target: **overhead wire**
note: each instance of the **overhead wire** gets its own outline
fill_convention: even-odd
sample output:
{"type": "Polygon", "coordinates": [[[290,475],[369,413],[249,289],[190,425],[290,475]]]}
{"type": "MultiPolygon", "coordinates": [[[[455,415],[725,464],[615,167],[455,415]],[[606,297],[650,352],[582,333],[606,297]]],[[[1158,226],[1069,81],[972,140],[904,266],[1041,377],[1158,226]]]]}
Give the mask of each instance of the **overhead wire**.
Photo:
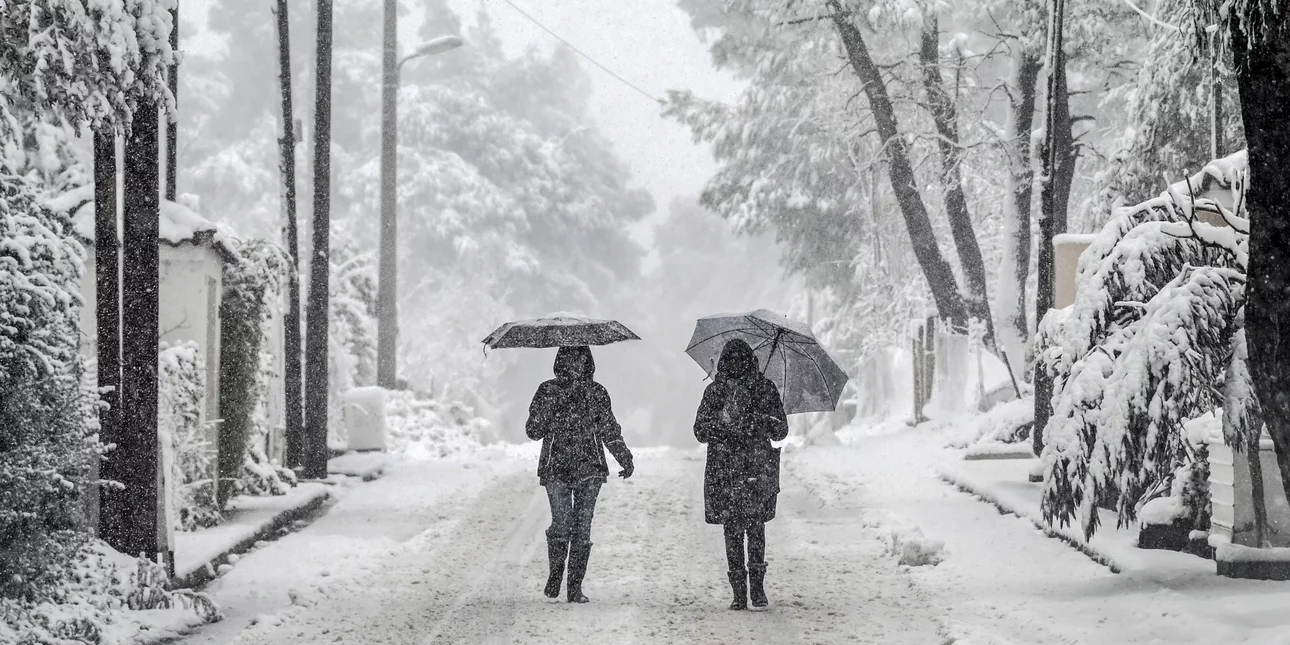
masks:
{"type": "Polygon", "coordinates": [[[571,49],[575,53],[636,92],[657,103],[664,102],[601,63],[591,56],[543,24],[527,12],[510,0],[501,0],[542,30],[571,49]]]}

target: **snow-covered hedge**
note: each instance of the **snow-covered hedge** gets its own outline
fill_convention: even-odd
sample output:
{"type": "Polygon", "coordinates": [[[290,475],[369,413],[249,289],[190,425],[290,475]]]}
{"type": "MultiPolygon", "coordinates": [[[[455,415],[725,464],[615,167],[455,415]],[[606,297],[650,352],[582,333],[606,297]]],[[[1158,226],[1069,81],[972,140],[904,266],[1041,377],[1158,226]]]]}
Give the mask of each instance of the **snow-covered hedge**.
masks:
{"type": "Polygon", "coordinates": [[[222,301],[220,306],[221,324],[221,453],[220,475],[226,483],[220,493],[222,503],[237,493],[282,494],[296,481],[290,471],[270,462],[265,451],[265,439],[270,429],[265,413],[272,360],[264,352],[268,336],[268,324],[281,297],[281,289],[288,270],[288,259],[283,249],[265,241],[254,240],[236,243],[241,262],[225,264],[222,301]]]}
{"type": "Polygon", "coordinates": [[[31,186],[25,180],[0,171],[0,597],[24,597],[55,584],[59,569],[71,560],[84,538],[82,495],[89,485],[89,467],[98,450],[97,419],[82,387],[82,366],[78,349],[79,282],[84,250],[67,235],[68,221],[38,204],[31,186]]]}
{"type": "Polygon", "coordinates": [[[1045,430],[1043,510],[1047,521],[1065,524],[1078,517],[1086,535],[1092,535],[1098,525],[1097,502],[1114,499],[1121,524],[1134,520],[1140,503],[1173,478],[1176,469],[1190,461],[1183,443],[1183,423],[1235,399],[1232,412],[1241,418],[1228,442],[1240,445],[1248,428],[1249,390],[1241,348],[1249,222],[1243,219],[1247,156],[1242,152],[1212,163],[1199,173],[1173,185],[1160,196],[1135,207],[1118,210],[1080,259],[1077,300],[1067,309],[1048,313],[1042,322],[1037,342],[1040,359],[1054,380],[1053,414],[1045,430]],[[1203,223],[1201,213],[1223,220],[1225,227],[1203,223]]]}
{"type": "Polygon", "coordinates": [[[162,440],[170,442],[173,454],[169,475],[174,483],[170,500],[176,530],[190,531],[215,525],[223,520],[216,498],[216,469],[214,461],[215,448],[210,441],[210,428],[202,419],[203,396],[205,391],[205,362],[195,342],[188,341],[174,345],[161,343],[158,360],[159,430],[162,440]]]}

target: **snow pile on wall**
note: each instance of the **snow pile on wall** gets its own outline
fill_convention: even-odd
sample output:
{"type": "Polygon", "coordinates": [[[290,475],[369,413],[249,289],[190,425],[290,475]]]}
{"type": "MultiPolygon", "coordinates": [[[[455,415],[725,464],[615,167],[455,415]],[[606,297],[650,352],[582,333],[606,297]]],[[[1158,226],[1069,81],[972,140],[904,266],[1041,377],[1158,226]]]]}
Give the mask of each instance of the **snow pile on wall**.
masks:
{"type": "Polygon", "coordinates": [[[445,402],[437,399],[425,398],[409,391],[390,391],[386,400],[387,444],[389,450],[416,459],[431,459],[467,454],[498,441],[493,424],[478,416],[470,407],[458,402],[445,402]]]}
{"type": "Polygon", "coordinates": [[[1000,404],[984,413],[973,416],[959,424],[954,424],[947,445],[952,448],[963,448],[988,444],[1013,444],[1027,440],[1034,420],[1034,400],[1032,395],[1000,404]]]}

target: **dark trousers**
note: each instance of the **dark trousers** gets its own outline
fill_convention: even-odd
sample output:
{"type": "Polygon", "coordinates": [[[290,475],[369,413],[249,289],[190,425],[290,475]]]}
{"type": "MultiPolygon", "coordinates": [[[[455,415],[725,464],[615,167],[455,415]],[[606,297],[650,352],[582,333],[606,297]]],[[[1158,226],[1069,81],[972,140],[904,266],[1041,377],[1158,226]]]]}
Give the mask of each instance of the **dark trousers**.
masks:
{"type": "Polygon", "coordinates": [[[753,522],[744,524],[727,524],[723,525],[728,568],[732,571],[746,570],[744,548],[746,535],[747,549],[747,565],[765,564],[765,524],[761,522],[753,522]]]}
{"type": "Polygon", "coordinates": [[[551,510],[551,523],[547,531],[547,539],[555,541],[568,541],[574,545],[590,545],[591,526],[597,498],[602,482],[597,479],[586,479],[579,482],[548,481],[545,485],[551,510]]]}

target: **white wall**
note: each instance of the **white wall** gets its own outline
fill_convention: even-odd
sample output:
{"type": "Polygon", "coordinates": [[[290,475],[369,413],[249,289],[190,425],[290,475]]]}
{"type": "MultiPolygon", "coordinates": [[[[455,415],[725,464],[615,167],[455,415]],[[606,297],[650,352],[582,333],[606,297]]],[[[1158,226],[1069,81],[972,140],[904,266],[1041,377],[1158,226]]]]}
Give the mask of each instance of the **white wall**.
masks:
{"type": "MultiPolygon", "coordinates": [[[[159,320],[160,340],[171,343],[194,340],[207,364],[207,388],[202,404],[208,420],[217,419],[218,401],[219,333],[218,306],[222,293],[222,258],[207,246],[186,245],[178,247],[162,244],[160,248],[160,267],[159,320]],[[207,310],[212,303],[216,311],[207,310]]],[[[80,321],[82,354],[88,359],[95,358],[97,349],[96,326],[96,277],[94,248],[88,245],[81,291],[84,301],[80,321]]],[[[213,431],[210,440],[215,446],[216,436],[213,431]]]]}

